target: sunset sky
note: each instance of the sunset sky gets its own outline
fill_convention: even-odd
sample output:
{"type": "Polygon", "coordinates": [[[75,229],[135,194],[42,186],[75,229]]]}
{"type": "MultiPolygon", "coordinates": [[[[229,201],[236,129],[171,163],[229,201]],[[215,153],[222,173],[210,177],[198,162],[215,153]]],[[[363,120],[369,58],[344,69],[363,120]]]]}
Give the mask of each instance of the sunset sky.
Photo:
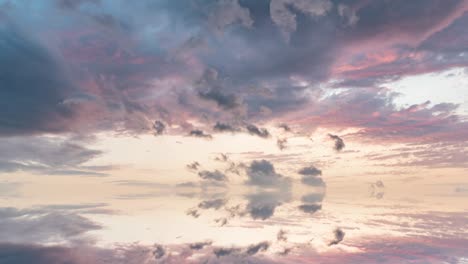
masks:
{"type": "Polygon", "coordinates": [[[295,263],[468,263],[468,0],[72,0],[0,0],[0,264],[63,264],[250,263],[254,264],[295,263]]]}

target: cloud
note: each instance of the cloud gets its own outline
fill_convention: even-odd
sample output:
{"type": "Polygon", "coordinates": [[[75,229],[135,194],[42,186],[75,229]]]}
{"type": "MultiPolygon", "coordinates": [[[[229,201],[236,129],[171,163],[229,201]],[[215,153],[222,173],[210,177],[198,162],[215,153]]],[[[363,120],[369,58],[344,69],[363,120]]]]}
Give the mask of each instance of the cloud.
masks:
{"type": "Polygon", "coordinates": [[[345,232],[339,228],[338,228],[334,230],[334,238],[328,245],[330,246],[339,244],[344,238],[345,236],[345,232]]]}
{"type": "Polygon", "coordinates": [[[212,241],[206,241],[204,242],[198,242],[190,244],[189,243],[189,248],[193,250],[200,250],[208,246],[211,246],[212,245],[212,241]]]}
{"type": "Polygon", "coordinates": [[[198,207],[202,209],[219,209],[226,204],[227,201],[224,199],[215,199],[213,200],[209,200],[203,201],[200,203],[199,203],[198,207]]]}
{"type": "Polygon", "coordinates": [[[212,171],[206,171],[206,170],[198,173],[199,177],[205,180],[219,181],[220,182],[227,181],[227,176],[218,170],[212,171]]]}
{"type": "Polygon", "coordinates": [[[322,175],[322,171],[318,169],[312,165],[309,166],[301,169],[300,169],[298,173],[302,175],[301,180],[302,183],[311,186],[325,186],[325,182],[323,180],[320,176],[322,175]]]}
{"type": "Polygon", "coordinates": [[[344,143],[343,139],[336,135],[328,134],[329,137],[334,140],[335,144],[334,143],[334,148],[336,151],[340,151],[345,147],[345,143],[344,143]]]}
{"type": "Polygon", "coordinates": [[[287,235],[287,232],[282,229],[280,229],[277,234],[277,241],[280,241],[287,242],[288,238],[286,235],[287,235]]]}
{"type": "MultiPolygon", "coordinates": [[[[289,122],[299,129],[322,127],[337,129],[360,128],[363,137],[371,137],[399,139],[424,135],[453,140],[462,137],[466,125],[461,117],[433,115],[438,109],[402,112],[391,101],[393,96],[378,89],[386,80],[468,65],[468,60],[462,53],[466,40],[458,36],[464,36],[467,5],[462,1],[431,0],[425,3],[417,1],[363,2],[285,0],[263,1],[196,1],[188,5],[163,0],[145,5],[123,4],[123,12],[116,12],[116,3],[99,4],[96,0],[57,1],[57,7],[12,3],[6,15],[9,25],[20,25],[24,31],[8,26],[2,27],[1,66],[9,78],[2,78],[1,86],[10,87],[9,83],[15,83],[15,89],[1,94],[4,116],[0,116],[0,135],[8,135],[112,130],[133,134],[154,133],[154,117],[171,125],[171,134],[189,134],[187,119],[210,126],[214,120],[223,120],[224,124],[289,122]],[[51,22],[64,27],[59,31],[50,32],[51,37],[44,41],[32,36],[48,31],[51,22]],[[156,38],[164,40],[164,44],[155,46],[145,34],[157,25],[156,38]],[[46,13],[41,19],[25,15],[39,11],[46,13]],[[301,115],[309,118],[285,119],[287,114],[301,115]],[[68,16],[61,16],[63,9],[73,12],[73,20],[68,16]],[[330,93],[330,84],[345,92],[330,93]],[[87,30],[90,22],[101,25],[87,30]],[[169,25],[181,25],[176,33],[169,25]],[[31,104],[24,98],[36,98],[31,104]],[[347,89],[360,85],[363,89],[347,89]],[[24,54],[34,54],[27,59],[24,54]]],[[[220,128],[218,132],[229,131],[233,127],[220,128]]],[[[264,137],[258,132],[247,132],[264,137]]]]}
{"type": "Polygon", "coordinates": [[[166,255],[166,252],[163,246],[161,245],[155,244],[154,247],[153,254],[156,259],[160,259],[166,255]]]}
{"type": "Polygon", "coordinates": [[[218,258],[231,255],[236,254],[240,252],[240,249],[238,248],[216,248],[212,250],[214,251],[213,252],[218,258]]]}
{"type": "Polygon", "coordinates": [[[71,243],[80,241],[92,241],[85,236],[87,232],[102,229],[100,225],[74,212],[67,211],[66,208],[56,208],[54,209],[45,207],[43,208],[18,209],[10,207],[0,208],[0,225],[3,230],[0,235],[0,241],[12,243],[28,243],[32,241],[39,243],[56,243],[66,241],[71,243]]]}
{"type": "Polygon", "coordinates": [[[238,132],[240,129],[233,126],[229,124],[218,122],[217,121],[213,128],[215,130],[213,131],[222,132],[238,132]]]}
{"type": "Polygon", "coordinates": [[[17,182],[4,182],[0,183],[0,196],[1,198],[10,197],[16,197],[20,195],[19,190],[22,184],[17,182]]]}
{"type": "Polygon", "coordinates": [[[0,62],[0,72],[4,73],[0,81],[0,86],[3,87],[0,92],[0,136],[27,135],[47,132],[54,133],[69,131],[74,124],[76,112],[73,106],[62,103],[69,97],[78,92],[67,76],[60,64],[46,48],[36,41],[31,39],[12,25],[2,25],[0,29],[0,62]]]}
{"type": "Polygon", "coordinates": [[[270,243],[266,241],[264,241],[257,244],[251,245],[247,247],[246,252],[247,255],[254,255],[258,253],[259,252],[266,251],[270,247],[270,243]]]}
{"type": "Polygon", "coordinates": [[[229,156],[227,154],[221,153],[220,152],[219,156],[215,157],[215,161],[226,162],[230,161],[229,160],[229,156]]]}
{"type": "Polygon", "coordinates": [[[274,257],[250,256],[245,253],[247,248],[230,248],[214,247],[207,245],[200,249],[190,249],[189,244],[169,245],[165,247],[166,255],[160,259],[155,259],[154,252],[158,245],[147,246],[136,243],[128,244],[121,244],[117,247],[109,248],[86,246],[75,246],[71,247],[59,246],[46,246],[26,244],[10,244],[6,243],[0,244],[0,256],[2,256],[2,264],[24,264],[28,263],[45,264],[67,263],[74,264],[102,264],[107,263],[120,264],[185,263],[194,261],[193,256],[198,256],[196,262],[207,263],[240,263],[245,262],[255,264],[269,264],[306,262],[329,263],[372,263],[384,259],[389,263],[439,262],[458,263],[467,257],[466,248],[467,240],[459,238],[403,237],[366,237],[363,239],[355,242],[356,247],[366,249],[355,252],[345,250],[318,252],[310,247],[300,247],[295,250],[295,254],[287,255],[293,248],[284,248],[284,254],[274,257]]]}
{"type": "Polygon", "coordinates": [[[269,187],[282,186],[283,184],[288,185],[291,179],[285,177],[282,175],[277,173],[272,163],[266,160],[254,160],[247,169],[247,175],[249,179],[247,184],[255,186],[265,187],[269,187]]]}
{"type": "Polygon", "coordinates": [[[239,98],[233,94],[225,94],[222,90],[222,82],[218,78],[218,74],[216,70],[212,69],[206,70],[198,84],[200,86],[200,90],[198,92],[198,96],[206,100],[210,100],[214,102],[221,108],[225,110],[231,110],[240,106],[239,98]]]}
{"type": "Polygon", "coordinates": [[[270,137],[270,134],[267,129],[263,128],[258,128],[257,126],[250,124],[246,126],[246,128],[249,134],[258,136],[263,138],[267,138],[270,137]]]}
{"type": "Polygon", "coordinates": [[[370,197],[374,197],[377,199],[382,199],[385,193],[385,187],[384,183],[381,180],[377,180],[376,182],[370,184],[370,197]]]}
{"type": "Polygon", "coordinates": [[[287,40],[289,40],[291,34],[295,32],[297,28],[296,14],[294,13],[296,10],[304,14],[311,16],[323,16],[332,8],[333,4],[331,1],[327,0],[310,1],[304,0],[272,0],[270,3],[270,12],[271,18],[280,28],[284,35],[287,40]]]}
{"type": "Polygon", "coordinates": [[[75,9],[79,7],[81,5],[87,3],[97,4],[101,1],[99,0],[56,0],[58,7],[65,9],[75,9]]]}
{"type": "Polygon", "coordinates": [[[318,169],[312,165],[311,166],[305,167],[301,169],[300,169],[298,173],[305,176],[318,176],[322,175],[322,171],[318,169]]]}
{"type": "Polygon", "coordinates": [[[225,94],[222,92],[218,90],[207,90],[209,91],[199,92],[199,96],[204,99],[209,100],[216,102],[218,106],[222,108],[227,110],[235,108],[239,106],[238,100],[236,96],[232,94],[225,94]]]}
{"type": "Polygon", "coordinates": [[[195,218],[198,218],[200,215],[199,211],[195,209],[191,209],[187,210],[186,214],[195,218]]]}
{"type": "Polygon", "coordinates": [[[298,207],[298,208],[305,213],[313,214],[318,211],[322,209],[322,205],[320,204],[303,204],[298,207]]]}
{"type": "Polygon", "coordinates": [[[280,150],[283,150],[287,148],[286,143],[287,145],[287,141],[288,142],[286,138],[282,138],[284,139],[277,139],[277,145],[280,150]]]}
{"type": "Polygon", "coordinates": [[[270,218],[274,215],[276,208],[284,203],[289,202],[291,199],[290,187],[286,185],[283,190],[257,191],[246,196],[248,203],[245,209],[252,219],[257,220],[257,219],[264,220],[270,218]]]}
{"type": "Polygon", "coordinates": [[[162,121],[156,120],[153,125],[153,129],[155,130],[155,134],[158,135],[162,135],[164,132],[166,128],[166,126],[162,121]]]}
{"type": "Polygon", "coordinates": [[[283,129],[285,133],[286,132],[290,132],[291,130],[291,129],[287,124],[283,123],[278,126],[278,127],[283,129]]]}
{"type": "Polygon", "coordinates": [[[112,166],[86,166],[85,163],[103,154],[102,151],[92,149],[82,146],[84,142],[77,141],[70,138],[55,138],[39,136],[30,136],[26,137],[18,137],[0,138],[0,146],[3,150],[0,154],[0,172],[7,172],[24,171],[33,172],[38,174],[59,175],[98,176],[106,176],[105,171],[112,169],[112,166]]]}
{"type": "Polygon", "coordinates": [[[208,139],[212,139],[212,136],[210,134],[206,134],[204,131],[196,129],[197,130],[191,130],[189,134],[190,136],[204,138],[208,139]]]}
{"type": "Polygon", "coordinates": [[[190,170],[197,171],[201,165],[197,162],[195,162],[197,161],[193,162],[189,164],[186,165],[186,168],[190,170]]]}
{"type": "Polygon", "coordinates": [[[323,201],[325,194],[324,192],[319,192],[315,193],[310,193],[303,196],[302,196],[301,200],[306,203],[319,203],[323,201]]]}

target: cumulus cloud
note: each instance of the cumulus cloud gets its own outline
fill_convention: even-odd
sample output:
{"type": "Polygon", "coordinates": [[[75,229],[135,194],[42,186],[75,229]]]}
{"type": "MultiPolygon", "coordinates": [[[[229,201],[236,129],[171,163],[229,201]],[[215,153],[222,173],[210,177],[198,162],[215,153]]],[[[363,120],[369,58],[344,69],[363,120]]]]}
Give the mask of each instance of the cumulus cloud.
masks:
{"type": "Polygon", "coordinates": [[[249,179],[248,184],[256,186],[266,187],[270,187],[279,186],[283,184],[289,185],[288,184],[290,180],[282,175],[277,173],[272,163],[266,160],[254,160],[247,169],[247,175],[249,179]]]}
{"type": "Polygon", "coordinates": [[[311,166],[305,167],[301,169],[300,169],[298,173],[305,176],[318,176],[322,175],[322,171],[312,165],[311,166]]]}
{"type": "Polygon", "coordinates": [[[323,180],[320,176],[322,175],[322,171],[311,165],[312,166],[305,167],[301,169],[300,169],[298,173],[302,175],[301,179],[302,183],[311,186],[325,186],[325,182],[323,180]]]}
{"type": "Polygon", "coordinates": [[[227,181],[227,176],[218,170],[212,171],[206,171],[206,170],[198,173],[199,177],[205,180],[219,181],[220,182],[227,181]]]}

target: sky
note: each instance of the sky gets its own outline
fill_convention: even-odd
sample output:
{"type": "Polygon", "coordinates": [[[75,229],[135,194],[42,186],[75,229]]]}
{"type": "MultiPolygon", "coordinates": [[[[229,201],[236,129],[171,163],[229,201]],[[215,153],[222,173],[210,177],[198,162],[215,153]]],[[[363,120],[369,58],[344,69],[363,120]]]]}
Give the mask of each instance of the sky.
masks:
{"type": "Polygon", "coordinates": [[[262,263],[468,263],[468,0],[138,0],[0,0],[0,264],[77,264],[262,263]]]}

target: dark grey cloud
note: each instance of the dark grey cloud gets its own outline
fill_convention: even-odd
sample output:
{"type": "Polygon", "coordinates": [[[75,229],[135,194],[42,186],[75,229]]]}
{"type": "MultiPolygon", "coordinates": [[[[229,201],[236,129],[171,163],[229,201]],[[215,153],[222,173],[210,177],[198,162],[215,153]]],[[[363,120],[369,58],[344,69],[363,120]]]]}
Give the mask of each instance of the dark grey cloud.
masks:
{"type": "Polygon", "coordinates": [[[46,246],[34,244],[16,244],[0,243],[0,259],[2,264],[27,264],[31,263],[40,264],[101,264],[110,263],[114,264],[145,263],[182,263],[193,262],[193,258],[198,251],[205,255],[196,261],[202,263],[250,263],[267,264],[280,263],[269,259],[252,256],[245,253],[243,248],[214,248],[208,245],[201,249],[192,249],[185,244],[181,244],[164,247],[160,245],[146,246],[140,245],[136,243],[130,244],[121,244],[117,247],[111,248],[92,247],[88,245],[84,246],[75,246],[71,247],[63,246],[46,246]],[[180,254],[172,254],[172,250],[180,254]],[[162,247],[164,254],[159,251],[162,247]]]}
{"type": "Polygon", "coordinates": [[[166,126],[162,121],[156,120],[153,125],[153,129],[154,129],[156,135],[161,135],[165,132],[166,126]]]}
{"type": "Polygon", "coordinates": [[[59,62],[38,42],[31,39],[21,32],[14,25],[1,25],[0,30],[0,70],[1,74],[0,83],[0,127],[0,136],[41,133],[45,132],[54,133],[68,131],[75,121],[75,112],[73,106],[65,103],[64,101],[78,92],[67,76],[59,62]]]}
{"type": "Polygon", "coordinates": [[[270,244],[268,241],[264,241],[257,244],[251,245],[247,247],[245,252],[246,252],[247,255],[254,255],[258,253],[258,252],[262,252],[268,250],[269,246],[270,248],[270,244]]]}
{"type": "Polygon", "coordinates": [[[241,250],[240,248],[215,248],[214,250],[213,248],[213,253],[214,253],[216,257],[221,258],[219,257],[231,256],[229,255],[239,254],[241,250]]]}
{"type": "Polygon", "coordinates": [[[250,124],[246,126],[247,131],[249,134],[258,136],[263,138],[267,138],[270,137],[270,134],[268,130],[264,128],[259,128],[256,126],[252,124],[250,124]]]}
{"type": "Polygon", "coordinates": [[[156,259],[160,259],[166,255],[166,251],[162,245],[156,244],[154,246],[153,254],[156,259]]]}
{"type": "Polygon", "coordinates": [[[334,148],[336,151],[340,151],[345,147],[345,143],[344,143],[343,139],[336,135],[330,134],[328,134],[329,137],[334,140],[334,148]]]}
{"type": "Polygon", "coordinates": [[[311,166],[305,167],[301,169],[300,169],[298,173],[305,176],[317,176],[322,175],[322,171],[321,170],[317,168],[312,165],[311,166]]]}
{"type": "Polygon", "coordinates": [[[213,129],[214,131],[221,132],[236,132],[240,131],[240,129],[229,124],[225,123],[218,122],[214,125],[213,129]]]}
{"type": "Polygon", "coordinates": [[[222,92],[218,90],[213,89],[211,90],[206,91],[202,92],[199,92],[199,96],[204,99],[214,101],[220,107],[227,110],[235,108],[239,106],[238,99],[234,94],[225,94],[222,92]]]}
{"type": "Polygon", "coordinates": [[[205,100],[209,100],[214,102],[221,108],[225,110],[231,110],[240,106],[240,100],[235,94],[231,93],[227,94],[222,91],[223,87],[222,80],[219,80],[217,71],[210,69],[204,72],[202,79],[198,82],[198,86],[200,86],[198,93],[198,96],[205,100]]]}
{"type": "Polygon", "coordinates": [[[189,136],[198,137],[202,138],[211,139],[212,137],[210,134],[206,134],[204,131],[197,129],[195,130],[191,130],[189,134],[189,136]]]}
{"type": "Polygon", "coordinates": [[[206,171],[206,170],[198,173],[199,177],[205,180],[209,180],[218,181],[220,182],[227,181],[227,179],[226,175],[218,170],[212,171],[206,171]]]}
{"type": "Polygon", "coordinates": [[[206,241],[202,242],[198,242],[189,244],[189,248],[193,250],[200,250],[208,246],[211,246],[212,245],[212,241],[206,241]]]}
{"type": "Polygon", "coordinates": [[[318,211],[322,209],[322,205],[320,204],[303,204],[299,206],[299,208],[300,210],[306,213],[313,214],[318,211]]]}
{"type": "Polygon", "coordinates": [[[334,237],[332,241],[328,244],[330,246],[339,244],[344,238],[345,237],[345,233],[342,229],[338,228],[336,229],[335,229],[333,233],[334,233],[334,237]]]}

